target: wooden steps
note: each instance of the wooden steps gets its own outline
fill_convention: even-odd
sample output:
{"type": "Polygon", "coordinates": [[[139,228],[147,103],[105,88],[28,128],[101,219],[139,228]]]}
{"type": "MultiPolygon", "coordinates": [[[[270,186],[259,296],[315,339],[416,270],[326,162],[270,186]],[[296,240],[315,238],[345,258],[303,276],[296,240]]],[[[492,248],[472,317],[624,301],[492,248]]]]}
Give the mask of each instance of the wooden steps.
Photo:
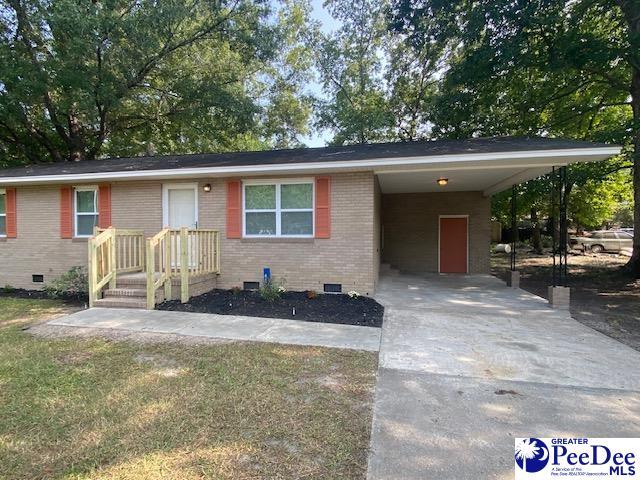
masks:
{"type": "Polygon", "coordinates": [[[105,297],[105,298],[94,300],[94,307],[107,308],[123,308],[146,309],[146,298],[132,297],[105,297]]]}
{"type": "MultiPolygon", "coordinates": [[[[112,289],[106,289],[104,292],[104,298],[97,299],[94,303],[94,307],[109,308],[131,308],[146,309],[146,273],[132,273],[130,274],[122,274],[116,276],[116,288],[112,289]]],[[[163,290],[159,288],[156,292],[156,303],[163,301],[163,290]]]]}

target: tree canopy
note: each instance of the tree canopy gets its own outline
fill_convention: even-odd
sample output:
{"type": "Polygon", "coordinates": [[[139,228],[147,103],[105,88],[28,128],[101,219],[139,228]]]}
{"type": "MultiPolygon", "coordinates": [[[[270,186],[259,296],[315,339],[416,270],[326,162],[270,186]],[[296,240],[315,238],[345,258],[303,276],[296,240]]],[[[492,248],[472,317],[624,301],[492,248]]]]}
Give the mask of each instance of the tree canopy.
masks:
{"type": "MultiPolygon", "coordinates": [[[[634,164],[635,225],[640,225],[640,3],[636,0],[511,0],[450,2],[439,0],[395,0],[389,13],[392,30],[405,37],[414,50],[422,51],[434,42],[445,43],[449,49],[447,68],[434,100],[432,135],[456,137],[513,134],[545,135],[613,142],[626,146],[623,158],[609,162],[571,167],[570,185],[578,185],[584,193],[589,183],[587,178],[599,178],[602,170],[615,170],[634,164]]],[[[636,228],[633,255],[628,267],[640,277],[640,229],[636,228]]]]}
{"type": "Polygon", "coordinates": [[[96,0],[90,2],[33,0],[2,0],[0,6],[0,155],[4,164],[68,160],[89,160],[103,156],[132,155],[143,153],[181,153],[298,145],[297,136],[307,131],[310,101],[298,93],[306,80],[308,57],[299,34],[307,22],[308,4],[294,0],[281,4],[275,12],[268,2],[257,0],[182,0],[152,1],[96,0]]]}

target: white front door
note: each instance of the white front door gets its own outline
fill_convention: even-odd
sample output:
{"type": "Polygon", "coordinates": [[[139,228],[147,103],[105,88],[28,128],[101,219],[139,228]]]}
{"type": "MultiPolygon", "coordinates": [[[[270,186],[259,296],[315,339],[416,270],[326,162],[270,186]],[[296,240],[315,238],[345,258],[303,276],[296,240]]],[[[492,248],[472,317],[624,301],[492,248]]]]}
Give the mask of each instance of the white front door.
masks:
{"type": "Polygon", "coordinates": [[[172,229],[178,229],[185,227],[192,229],[197,228],[198,219],[197,210],[197,184],[177,184],[175,185],[164,185],[164,204],[163,221],[164,225],[172,229]]]}
{"type": "MultiPolygon", "coordinates": [[[[191,229],[196,229],[198,224],[197,184],[169,184],[163,186],[163,224],[173,230],[178,230],[184,227],[191,229]]],[[[195,266],[198,257],[197,246],[197,242],[191,241],[192,237],[190,235],[187,247],[190,267],[195,266]]],[[[179,258],[181,249],[179,236],[172,236],[172,257],[175,257],[172,262],[172,266],[176,266],[180,263],[179,258]]]]}

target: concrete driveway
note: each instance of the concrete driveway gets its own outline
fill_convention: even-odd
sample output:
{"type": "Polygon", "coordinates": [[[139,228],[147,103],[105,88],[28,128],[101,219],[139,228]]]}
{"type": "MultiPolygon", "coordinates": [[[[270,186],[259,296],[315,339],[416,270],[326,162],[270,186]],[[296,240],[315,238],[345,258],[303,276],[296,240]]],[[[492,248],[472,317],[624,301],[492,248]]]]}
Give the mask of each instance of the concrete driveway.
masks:
{"type": "Polygon", "coordinates": [[[376,297],[386,308],[381,344],[368,479],[513,479],[514,437],[584,436],[601,437],[640,437],[640,353],[573,320],[568,313],[551,310],[545,300],[520,290],[509,289],[499,280],[490,276],[448,276],[414,277],[402,276],[382,278],[376,297]]]}

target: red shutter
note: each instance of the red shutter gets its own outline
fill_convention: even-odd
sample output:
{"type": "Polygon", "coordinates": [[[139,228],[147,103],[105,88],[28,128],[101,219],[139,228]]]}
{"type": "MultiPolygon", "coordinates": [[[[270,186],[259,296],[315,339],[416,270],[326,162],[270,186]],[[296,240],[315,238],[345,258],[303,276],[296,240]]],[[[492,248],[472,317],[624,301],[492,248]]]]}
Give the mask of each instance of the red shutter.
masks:
{"type": "Polygon", "coordinates": [[[73,191],[71,187],[61,187],[60,194],[61,192],[60,215],[60,230],[61,238],[73,238],[73,197],[72,195],[73,191]]]}
{"type": "Polygon", "coordinates": [[[331,234],[331,177],[316,177],[315,182],[315,238],[330,238],[331,234]]]}
{"type": "Polygon", "coordinates": [[[17,222],[16,199],[16,188],[7,188],[5,191],[6,195],[5,199],[6,227],[6,234],[7,238],[17,238],[17,222]]]}
{"type": "Polygon", "coordinates": [[[241,181],[227,181],[227,221],[226,230],[227,238],[241,238],[242,234],[242,206],[241,181]]]}
{"type": "Polygon", "coordinates": [[[111,189],[110,185],[106,184],[107,185],[100,185],[98,188],[98,210],[99,214],[98,223],[99,228],[108,228],[112,226],[111,209],[111,189]]]}

